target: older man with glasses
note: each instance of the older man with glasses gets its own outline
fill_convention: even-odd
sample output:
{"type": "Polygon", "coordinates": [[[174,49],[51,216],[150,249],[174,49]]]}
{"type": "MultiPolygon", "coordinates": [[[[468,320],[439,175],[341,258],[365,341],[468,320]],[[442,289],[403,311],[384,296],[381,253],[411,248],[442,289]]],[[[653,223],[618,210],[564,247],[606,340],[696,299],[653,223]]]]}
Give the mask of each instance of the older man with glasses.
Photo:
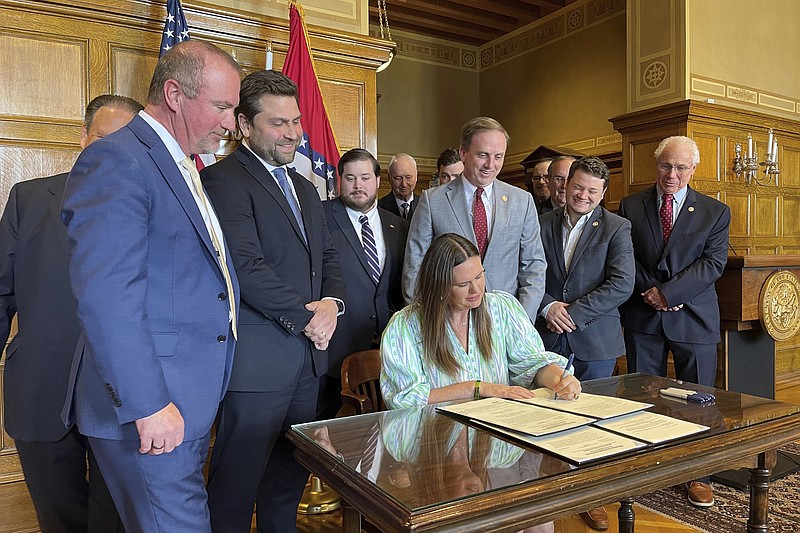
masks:
{"type": "MultiPolygon", "coordinates": [[[[629,371],[665,376],[667,371],[667,354],[672,351],[677,380],[714,386],[716,367],[716,346],[720,339],[720,318],[715,282],[721,276],[726,265],[730,214],[728,206],[693,189],[688,185],[700,161],[699,149],[694,141],[688,137],[677,136],[664,139],[655,151],[656,182],[652,187],[622,199],[618,213],[631,221],[636,274],[633,296],[620,308],[629,371]]],[[[705,479],[688,484],[688,499],[694,506],[707,507],[714,503],[713,492],[705,479]]]]}
{"type": "Polygon", "coordinates": [[[575,157],[564,155],[554,158],[549,166],[547,173],[547,180],[550,198],[537,205],[537,209],[540,215],[565,206],[566,202],[566,183],[571,165],[576,159],[575,157]]]}

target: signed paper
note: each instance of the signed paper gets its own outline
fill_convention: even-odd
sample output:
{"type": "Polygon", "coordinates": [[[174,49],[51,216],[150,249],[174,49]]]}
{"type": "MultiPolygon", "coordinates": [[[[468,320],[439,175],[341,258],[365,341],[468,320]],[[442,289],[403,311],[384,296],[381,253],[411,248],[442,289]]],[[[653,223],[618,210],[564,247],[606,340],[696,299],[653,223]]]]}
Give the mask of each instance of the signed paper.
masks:
{"type": "Polygon", "coordinates": [[[653,406],[651,404],[633,401],[628,399],[582,393],[577,400],[562,400],[553,398],[553,392],[547,389],[537,389],[532,391],[537,395],[533,398],[520,400],[519,401],[543,407],[600,419],[606,419],[643,410],[653,406]]]}
{"type": "Polygon", "coordinates": [[[646,411],[643,411],[608,420],[596,421],[596,426],[653,444],[657,444],[671,440],[706,431],[709,427],[685,421],[675,418],[646,411]]]}
{"type": "Polygon", "coordinates": [[[595,419],[564,412],[555,411],[519,402],[498,398],[485,398],[485,399],[437,408],[438,410],[462,416],[500,428],[508,429],[534,436],[541,436],[585,425],[595,421],[595,419]]]}
{"type": "Polygon", "coordinates": [[[609,432],[592,426],[583,426],[555,434],[539,437],[535,437],[514,431],[492,428],[496,431],[575,464],[579,464],[624,453],[646,447],[645,443],[609,432]]]}

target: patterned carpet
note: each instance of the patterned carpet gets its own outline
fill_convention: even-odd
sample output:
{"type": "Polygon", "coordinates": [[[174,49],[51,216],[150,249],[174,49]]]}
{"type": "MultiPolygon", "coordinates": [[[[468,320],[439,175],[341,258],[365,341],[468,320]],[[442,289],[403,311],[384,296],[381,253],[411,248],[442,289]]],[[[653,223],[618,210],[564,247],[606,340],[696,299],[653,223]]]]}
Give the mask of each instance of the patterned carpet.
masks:
{"type": "MultiPolygon", "coordinates": [[[[746,531],[746,523],[748,512],[749,493],[728,487],[714,482],[715,505],[706,509],[700,509],[689,504],[685,496],[685,490],[681,487],[671,487],[636,498],[636,503],[687,525],[708,533],[729,533],[746,531]]],[[[800,531],[800,473],[796,473],[785,478],[771,483],[769,493],[769,524],[771,532],[786,533],[795,533],[800,531]]],[[[800,455],[800,444],[794,442],[780,449],[800,455]]]]}

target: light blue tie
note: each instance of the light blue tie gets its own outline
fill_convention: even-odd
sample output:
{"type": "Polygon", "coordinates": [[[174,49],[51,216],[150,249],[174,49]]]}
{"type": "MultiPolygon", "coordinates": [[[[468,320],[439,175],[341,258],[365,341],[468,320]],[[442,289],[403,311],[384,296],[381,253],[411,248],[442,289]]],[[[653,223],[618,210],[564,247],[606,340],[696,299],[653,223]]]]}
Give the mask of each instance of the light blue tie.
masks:
{"type": "Polygon", "coordinates": [[[283,167],[276,167],[273,172],[277,179],[286,200],[300,228],[302,236],[306,241],[306,234],[300,208],[288,182],[288,177],[283,167]]]}

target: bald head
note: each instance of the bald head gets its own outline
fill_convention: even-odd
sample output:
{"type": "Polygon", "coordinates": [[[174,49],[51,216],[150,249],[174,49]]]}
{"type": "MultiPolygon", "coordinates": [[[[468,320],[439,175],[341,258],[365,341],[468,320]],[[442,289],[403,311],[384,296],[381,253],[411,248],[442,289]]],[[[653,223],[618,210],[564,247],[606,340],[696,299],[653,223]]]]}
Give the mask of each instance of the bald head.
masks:
{"type": "Polygon", "coordinates": [[[413,157],[403,152],[392,157],[389,163],[388,171],[390,184],[395,198],[406,201],[410,201],[417,182],[417,164],[413,157]]]}

